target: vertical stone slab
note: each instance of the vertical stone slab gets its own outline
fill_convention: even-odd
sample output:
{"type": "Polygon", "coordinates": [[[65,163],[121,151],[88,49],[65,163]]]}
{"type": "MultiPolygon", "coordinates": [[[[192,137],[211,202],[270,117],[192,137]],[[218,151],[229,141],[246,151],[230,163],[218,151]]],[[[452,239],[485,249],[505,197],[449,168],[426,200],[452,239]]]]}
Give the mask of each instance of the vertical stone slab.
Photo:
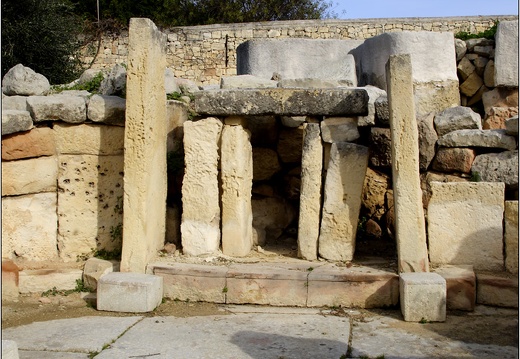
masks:
{"type": "Polygon", "coordinates": [[[391,55],[386,65],[386,77],[388,92],[392,149],[392,170],[395,212],[395,226],[398,255],[398,266],[399,272],[429,272],[424,212],[423,211],[419,172],[419,157],[418,130],[415,113],[411,59],[409,54],[391,55]]]}
{"type": "Polygon", "coordinates": [[[144,273],[147,265],[150,260],[164,244],[165,231],[167,179],[166,172],[166,144],[167,140],[166,99],[164,75],[166,64],[166,35],[160,32],[151,20],[142,18],[134,18],[130,20],[129,32],[126,107],[124,182],[124,214],[121,271],[144,273]]]}
{"type": "Polygon", "coordinates": [[[476,271],[504,271],[503,244],[503,229],[504,197],[505,185],[501,182],[466,182],[431,182],[430,186],[432,195],[428,205],[428,234],[430,259],[432,264],[472,265],[476,271]]]}
{"type": "Polygon", "coordinates": [[[323,157],[323,147],[321,141],[320,124],[314,123],[309,123],[304,125],[304,134],[303,141],[300,204],[298,232],[298,256],[307,260],[316,260],[318,251],[318,242],[320,226],[321,196],[323,157]]]}
{"type": "Polygon", "coordinates": [[[324,199],[321,227],[318,247],[320,256],[329,260],[344,260],[348,261],[353,259],[358,220],[361,203],[362,190],[366,171],[368,164],[369,148],[351,143],[345,142],[341,143],[333,143],[331,148],[329,164],[325,182],[324,199]]]}
{"type": "Polygon", "coordinates": [[[249,132],[241,126],[231,126],[225,125],[222,132],[221,157],[222,199],[222,254],[239,257],[246,256],[251,250],[253,244],[252,227],[252,210],[251,201],[253,170],[252,151],[249,132]]]}
{"type": "Polygon", "coordinates": [[[505,229],[504,237],[505,247],[505,266],[507,271],[518,276],[518,263],[519,253],[518,249],[519,245],[519,225],[518,227],[519,216],[518,212],[519,206],[519,201],[505,201],[505,211],[504,215],[505,229]]]}
{"type": "Polygon", "coordinates": [[[220,239],[220,214],[218,177],[219,145],[223,126],[220,120],[212,117],[195,122],[188,121],[184,123],[184,135],[185,171],[182,187],[182,198],[183,210],[181,224],[181,238],[184,254],[195,256],[212,253],[219,249],[220,239]]]}
{"type": "Polygon", "coordinates": [[[495,39],[496,43],[495,55],[494,78],[494,86],[518,87],[518,20],[513,21],[501,21],[498,25],[495,39]]]}

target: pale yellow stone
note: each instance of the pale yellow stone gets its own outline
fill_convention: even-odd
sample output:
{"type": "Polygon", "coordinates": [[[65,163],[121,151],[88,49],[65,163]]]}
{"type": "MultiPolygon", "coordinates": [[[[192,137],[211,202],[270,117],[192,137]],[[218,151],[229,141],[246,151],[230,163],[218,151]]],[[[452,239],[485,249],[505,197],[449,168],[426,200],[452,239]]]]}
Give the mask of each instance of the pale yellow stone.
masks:
{"type": "Polygon", "coordinates": [[[123,154],[124,148],[124,134],[125,128],[118,126],[111,126],[96,124],[88,124],[72,125],[56,123],[53,128],[56,142],[56,149],[59,154],[80,154],[103,155],[116,155],[123,154]]]}
{"type": "Polygon", "coordinates": [[[518,210],[519,206],[518,201],[505,201],[505,232],[504,236],[505,246],[505,265],[508,272],[518,275],[518,260],[519,254],[518,249],[519,243],[519,230],[518,223],[519,217],[518,210]]]}
{"type": "Polygon", "coordinates": [[[43,192],[52,192],[56,190],[57,168],[57,156],[43,157],[31,159],[5,162],[2,163],[2,196],[19,195],[43,192]]]}

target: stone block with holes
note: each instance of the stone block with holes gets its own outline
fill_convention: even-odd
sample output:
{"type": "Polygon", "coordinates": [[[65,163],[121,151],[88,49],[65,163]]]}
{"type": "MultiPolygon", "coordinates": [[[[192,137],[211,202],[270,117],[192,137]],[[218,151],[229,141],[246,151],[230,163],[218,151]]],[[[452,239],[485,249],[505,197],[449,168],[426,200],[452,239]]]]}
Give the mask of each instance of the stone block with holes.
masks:
{"type": "Polygon", "coordinates": [[[436,273],[422,272],[413,272],[411,273],[401,273],[399,283],[401,310],[405,321],[416,322],[428,321],[441,322],[446,321],[446,281],[443,277],[436,273]]]}
{"type": "Polygon", "coordinates": [[[120,312],[128,312],[137,313],[153,311],[157,306],[161,304],[163,296],[163,278],[159,276],[137,273],[131,273],[113,272],[107,274],[100,278],[97,289],[97,310],[120,312]]]}

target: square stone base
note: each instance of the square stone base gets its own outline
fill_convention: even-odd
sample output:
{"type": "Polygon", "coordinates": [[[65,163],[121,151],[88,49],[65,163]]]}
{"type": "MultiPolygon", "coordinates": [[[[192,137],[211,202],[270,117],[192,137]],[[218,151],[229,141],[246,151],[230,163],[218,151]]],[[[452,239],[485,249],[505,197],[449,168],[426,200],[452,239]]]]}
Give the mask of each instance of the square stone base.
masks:
{"type": "Polygon", "coordinates": [[[162,301],[163,293],[163,278],[158,276],[138,273],[126,273],[115,272],[106,274],[99,279],[97,291],[97,310],[120,312],[132,312],[132,313],[153,311],[162,301]]]}
{"type": "Polygon", "coordinates": [[[417,272],[413,273],[400,273],[400,295],[401,311],[405,321],[411,321],[415,322],[426,321],[434,321],[441,322],[446,320],[446,281],[441,275],[434,273],[417,272]]]}

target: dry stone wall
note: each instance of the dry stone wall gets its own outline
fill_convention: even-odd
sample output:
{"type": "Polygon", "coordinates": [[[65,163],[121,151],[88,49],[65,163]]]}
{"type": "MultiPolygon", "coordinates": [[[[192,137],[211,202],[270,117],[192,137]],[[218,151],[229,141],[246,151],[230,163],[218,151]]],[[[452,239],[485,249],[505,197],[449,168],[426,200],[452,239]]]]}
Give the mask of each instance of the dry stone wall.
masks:
{"type": "MultiPolygon", "coordinates": [[[[222,76],[237,75],[237,47],[248,40],[263,39],[303,38],[308,39],[348,39],[363,40],[387,32],[411,31],[458,32],[478,33],[490,28],[496,20],[515,20],[516,16],[479,16],[475,17],[422,18],[367,19],[351,20],[312,20],[265,22],[257,23],[208,25],[162,29],[168,35],[167,48],[167,64],[174,69],[175,76],[192,80],[202,84],[218,84],[222,76]]],[[[110,68],[119,63],[125,63],[128,50],[128,32],[124,31],[119,34],[109,34],[103,37],[98,51],[97,43],[89,46],[85,51],[84,62],[92,65],[93,68],[110,68]]]]}

